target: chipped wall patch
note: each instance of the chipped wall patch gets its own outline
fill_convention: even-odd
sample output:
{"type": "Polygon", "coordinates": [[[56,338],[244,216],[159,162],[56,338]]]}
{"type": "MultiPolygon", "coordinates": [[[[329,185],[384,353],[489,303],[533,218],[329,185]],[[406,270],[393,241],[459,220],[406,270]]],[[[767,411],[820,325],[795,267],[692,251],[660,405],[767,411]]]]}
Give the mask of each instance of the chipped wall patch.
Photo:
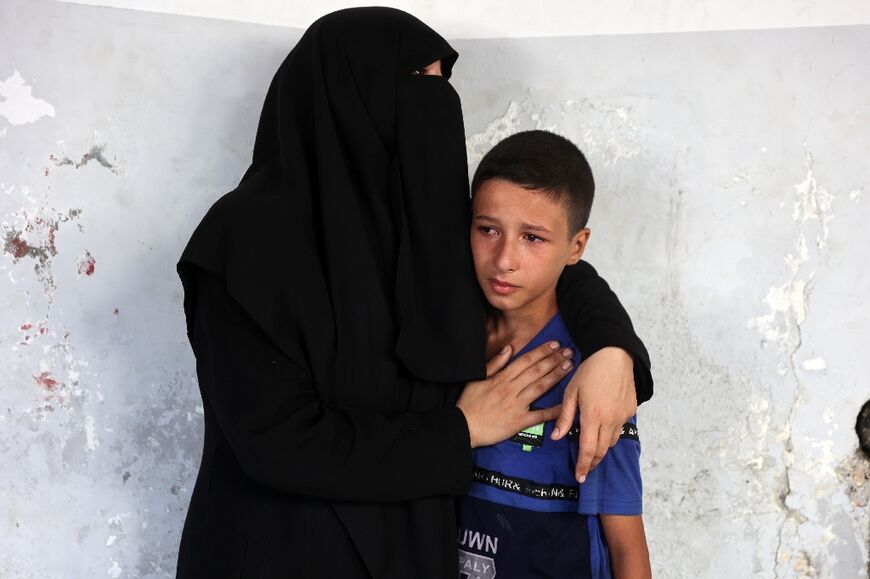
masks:
{"type": "Polygon", "coordinates": [[[112,560],[111,563],[112,563],[111,568],[107,569],[107,573],[111,578],[116,579],[121,576],[123,572],[123,568],[122,568],[117,560],[112,560]]]}
{"type": "Polygon", "coordinates": [[[44,176],[48,176],[50,172],[51,167],[60,167],[69,166],[78,169],[87,165],[93,161],[105,168],[116,174],[121,175],[122,172],[116,163],[110,162],[105,154],[105,145],[92,145],[87,153],[82,154],[79,160],[76,161],[66,156],[59,158],[52,153],[49,157],[49,163],[44,170],[44,176]]]}
{"type": "Polygon", "coordinates": [[[33,123],[46,116],[55,117],[55,108],[45,101],[32,96],[32,87],[28,86],[17,69],[11,76],[0,82],[0,117],[4,117],[11,125],[21,125],[29,123],[33,123]]]}
{"type": "Polygon", "coordinates": [[[816,243],[819,249],[823,249],[829,236],[828,224],[834,217],[832,210],[832,204],[834,197],[825,189],[818,186],[813,169],[814,161],[811,153],[807,151],[805,155],[805,164],[807,168],[807,174],[805,180],[795,186],[798,197],[793,206],[793,219],[802,223],[812,219],[821,220],[821,229],[816,236],[816,243]]]}
{"type": "Polygon", "coordinates": [[[90,276],[94,274],[95,270],[95,260],[88,250],[79,260],[77,270],[79,275],[90,276]]]}
{"type": "Polygon", "coordinates": [[[814,175],[812,155],[806,151],[804,160],[807,171],[805,179],[794,187],[797,198],[793,204],[792,218],[799,224],[799,234],[793,250],[785,256],[784,260],[790,271],[788,280],[780,286],[771,287],[763,300],[770,310],[767,314],[750,319],[747,326],[758,331],[766,341],[775,343],[786,350],[799,341],[799,327],[805,321],[807,312],[808,289],[814,277],[820,253],[825,249],[829,235],[829,222],[834,218],[833,207],[834,196],[818,184],[814,175]]]}
{"type": "Polygon", "coordinates": [[[631,118],[631,107],[593,99],[566,99],[555,105],[543,105],[526,99],[520,102],[511,101],[504,114],[494,119],[481,131],[467,135],[466,144],[469,168],[475,167],[486,152],[503,139],[519,131],[536,129],[549,131],[561,134],[575,141],[584,154],[606,167],[612,166],[623,160],[634,158],[641,152],[646,130],[631,118]],[[566,128],[573,130],[573,134],[565,133],[566,128]]]}
{"type": "Polygon", "coordinates": [[[56,391],[63,384],[46,371],[42,371],[38,376],[34,375],[34,379],[38,385],[46,391],[52,393],[56,391]]]}
{"type": "Polygon", "coordinates": [[[30,345],[37,339],[48,334],[47,320],[43,320],[38,323],[36,327],[31,323],[27,322],[19,326],[19,331],[22,335],[18,345],[30,345]]]}
{"type": "Polygon", "coordinates": [[[822,371],[827,369],[826,361],[821,357],[816,357],[811,359],[803,361],[802,365],[804,369],[812,371],[822,371]]]}
{"type": "Polygon", "coordinates": [[[99,445],[99,441],[96,434],[95,427],[95,420],[93,416],[90,415],[86,416],[84,425],[86,438],[86,447],[88,451],[94,451],[99,445]]]}
{"type": "Polygon", "coordinates": [[[58,253],[56,237],[60,225],[79,217],[81,209],[72,209],[62,212],[41,205],[34,210],[22,209],[13,214],[16,218],[16,224],[12,225],[5,222],[2,225],[4,230],[3,241],[4,252],[12,258],[14,263],[27,258],[34,260],[34,270],[44,287],[44,292],[50,303],[53,302],[56,286],[52,269],[52,260],[58,253]]]}

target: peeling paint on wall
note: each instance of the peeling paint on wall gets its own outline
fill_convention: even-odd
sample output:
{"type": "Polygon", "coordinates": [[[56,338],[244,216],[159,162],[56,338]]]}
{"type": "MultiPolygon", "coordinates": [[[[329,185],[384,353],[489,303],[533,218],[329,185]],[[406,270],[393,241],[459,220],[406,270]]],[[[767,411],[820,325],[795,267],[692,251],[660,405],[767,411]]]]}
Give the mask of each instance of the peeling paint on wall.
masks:
{"type": "Polygon", "coordinates": [[[78,169],[93,161],[97,162],[98,164],[116,174],[123,175],[122,171],[118,168],[117,164],[111,163],[106,157],[104,153],[105,149],[105,145],[92,145],[89,151],[81,156],[77,162],[68,157],[58,158],[53,154],[49,156],[49,161],[50,165],[45,168],[44,173],[45,177],[49,175],[51,166],[57,167],[68,166],[78,169]]]}
{"type": "Polygon", "coordinates": [[[94,274],[95,270],[95,260],[88,250],[86,251],[84,256],[79,259],[78,268],[78,274],[83,275],[90,276],[94,274]]]}
{"type": "Polygon", "coordinates": [[[591,99],[576,100],[566,99],[557,104],[543,106],[528,100],[520,102],[511,101],[504,114],[494,119],[481,131],[469,135],[466,139],[466,148],[470,167],[474,168],[486,152],[504,138],[519,131],[536,129],[552,131],[573,139],[587,157],[601,161],[608,168],[623,159],[630,159],[638,155],[644,138],[644,129],[638,126],[630,116],[630,106],[616,106],[611,103],[597,102],[591,99]]]}
{"type": "MultiPolygon", "coordinates": [[[[799,327],[806,319],[809,294],[820,252],[824,251],[829,235],[829,222],[835,217],[831,208],[835,197],[817,184],[813,171],[813,157],[808,151],[804,160],[807,169],[806,178],[795,186],[797,197],[793,204],[792,218],[800,225],[799,234],[793,250],[785,256],[784,260],[790,271],[789,279],[782,285],[770,288],[764,300],[771,310],[768,314],[751,319],[748,324],[750,328],[758,330],[765,340],[776,344],[785,349],[796,350],[800,337],[799,327]],[[807,243],[812,243],[812,249],[807,243]]],[[[790,362],[794,362],[793,350],[790,362]]]]}
{"type": "MultiPolygon", "coordinates": [[[[0,115],[13,125],[23,125],[29,123],[33,123],[46,116],[55,117],[55,110],[52,105],[43,100],[33,97],[32,92],[32,87],[27,85],[19,72],[15,70],[11,76],[0,82],[0,115]]],[[[2,134],[6,133],[5,127],[2,134]]]]}
{"type": "Polygon", "coordinates": [[[802,367],[806,370],[817,371],[824,371],[827,367],[826,363],[824,359],[820,357],[816,357],[811,359],[806,360],[802,363],[802,367]]]}
{"type": "Polygon", "coordinates": [[[69,222],[78,218],[81,212],[78,208],[65,211],[58,211],[44,205],[33,208],[22,208],[11,215],[14,219],[14,223],[2,222],[4,232],[3,239],[4,252],[15,263],[25,259],[31,259],[34,263],[33,267],[37,278],[43,283],[44,293],[50,303],[54,300],[54,293],[57,288],[52,270],[52,259],[59,253],[56,241],[58,232],[62,224],[69,222]]]}
{"type": "MultiPolygon", "coordinates": [[[[817,488],[830,488],[834,478],[833,468],[835,457],[831,451],[831,440],[808,440],[804,433],[800,442],[817,450],[807,454],[796,448],[795,416],[807,405],[808,386],[798,370],[797,360],[802,344],[802,330],[810,311],[810,298],[820,261],[824,258],[830,236],[830,222],[834,219],[833,204],[835,197],[819,184],[814,173],[813,154],[805,152],[806,177],[795,186],[796,198],[793,204],[792,218],[798,226],[797,238],[792,250],[783,258],[790,274],[784,284],[770,288],[764,301],[770,309],[770,313],[751,319],[748,326],[758,331],[765,341],[776,346],[781,356],[780,374],[789,379],[792,399],[780,438],[783,443],[782,456],[783,474],[781,496],[782,519],[780,524],[776,552],[776,576],[819,576],[832,553],[830,549],[840,540],[826,521],[831,519],[830,513],[821,522],[818,501],[821,495],[808,492],[807,482],[817,488]]],[[[800,367],[809,371],[825,371],[827,366],[823,358],[818,356],[803,362],[800,367]]],[[[822,494],[830,499],[831,489],[822,494]]]]}

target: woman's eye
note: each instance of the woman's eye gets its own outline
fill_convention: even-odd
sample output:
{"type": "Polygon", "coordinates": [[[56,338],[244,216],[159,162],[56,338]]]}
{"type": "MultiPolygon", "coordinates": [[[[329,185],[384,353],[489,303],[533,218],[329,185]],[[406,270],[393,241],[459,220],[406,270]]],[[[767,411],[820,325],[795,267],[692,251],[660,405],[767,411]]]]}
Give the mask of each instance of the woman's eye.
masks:
{"type": "Polygon", "coordinates": [[[494,228],[487,226],[481,226],[477,228],[479,232],[485,235],[490,235],[495,233],[495,232],[494,228]]]}

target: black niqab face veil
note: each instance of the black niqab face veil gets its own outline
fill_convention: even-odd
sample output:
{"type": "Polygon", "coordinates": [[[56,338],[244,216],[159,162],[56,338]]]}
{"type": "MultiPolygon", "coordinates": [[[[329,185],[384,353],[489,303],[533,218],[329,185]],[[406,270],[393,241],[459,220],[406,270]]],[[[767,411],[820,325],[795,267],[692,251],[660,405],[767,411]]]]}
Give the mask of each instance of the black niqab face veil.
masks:
{"type": "MultiPolygon", "coordinates": [[[[447,80],[458,54],[436,33],[414,17],[393,8],[355,8],[329,14],[312,24],[280,67],[269,88],[257,132],[252,163],[236,189],[217,201],[196,229],[179,262],[189,326],[196,293],[191,266],[199,266],[225,279],[228,291],[289,358],[310,369],[322,394],[328,401],[333,381],[370,383],[398,371],[396,359],[416,378],[438,382],[458,382],[482,376],[485,342],[483,300],[475,280],[468,241],[470,213],[463,125],[459,98],[447,80]],[[441,58],[444,78],[412,73],[441,58]]],[[[362,403],[368,393],[361,386],[358,401],[362,403]]]]}

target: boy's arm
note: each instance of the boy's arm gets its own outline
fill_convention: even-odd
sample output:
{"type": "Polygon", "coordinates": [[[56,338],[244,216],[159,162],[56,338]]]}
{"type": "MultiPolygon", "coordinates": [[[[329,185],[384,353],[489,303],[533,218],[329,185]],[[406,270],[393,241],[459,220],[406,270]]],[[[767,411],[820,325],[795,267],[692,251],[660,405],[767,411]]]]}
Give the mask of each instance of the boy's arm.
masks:
{"type": "Polygon", "coordinates": [[[645,535],[642,516],[605,515],[601,514],[600,518],[607,545],[609,550],[614,579],[651,579],[651,571],[648,548],[645,535]]]}

